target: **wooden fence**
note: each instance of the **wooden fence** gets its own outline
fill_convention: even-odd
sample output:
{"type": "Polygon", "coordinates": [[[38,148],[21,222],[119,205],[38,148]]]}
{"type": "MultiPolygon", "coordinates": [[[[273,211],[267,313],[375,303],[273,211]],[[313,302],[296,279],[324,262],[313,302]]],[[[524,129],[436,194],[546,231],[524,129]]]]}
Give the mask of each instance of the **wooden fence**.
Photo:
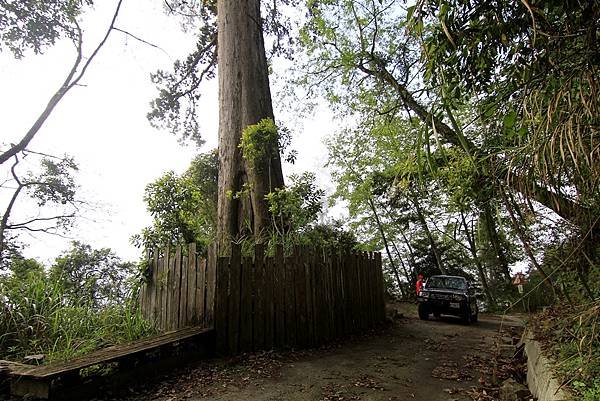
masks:
{"type": "Polygon", "coordinates": [[[213,325],[214,317],[214,305],[216,274],[214,252],[209,252],[208,257],[200,257],[196,252],[196,244],[191,244],[185,248],[177,247],[172,252],[167,248],[162,250],[156,249],[148,256],[147,280],[140,290],[140,305],[143,316],[155,324],[160,331],[169,331],[185,327],[196,326],[209,327],[213,325]]]}
{"type": "Polygon", "coordinates": [[[281,248],[277,249],[274,257],[263,257],[263,247],[256,245],[254,257],[241,257],[239,246],[233,246],[231,257],[217,257],[217,278],[215,314],[216,346],[219,353],[233,353],[272,348],[315,346],[348,334],[361,332],[373,327],[385,319],[381,257],[380,253],[328,253],[322,250],[313,250],[305,247],[295,248],[292,255],[285,257],[281,248]]]}
{"type": "Polygon", "coordinates": [[[375,326],[385,319],[381,257],[380,253],[341,253],[296,246],[291,255],[285,257],[282,248],[277,248],[274,256],[265,256],[263,246],[256,244],[254,257],[242,257],[240,246],[233,244],[230,257],[217,257],[213,247],[206,258],[197,257],[195,247],[192,243],[187,249],[177,248],[173,255],[166,251],[155,251],[150,259],[148,283],[140,291],[140,304],[145,317],[155,322],[162,332],[193,325],[214,326],[217,352],[226,354],[274,348],[315,346],[349,334],[362,332],[375,326]]]}

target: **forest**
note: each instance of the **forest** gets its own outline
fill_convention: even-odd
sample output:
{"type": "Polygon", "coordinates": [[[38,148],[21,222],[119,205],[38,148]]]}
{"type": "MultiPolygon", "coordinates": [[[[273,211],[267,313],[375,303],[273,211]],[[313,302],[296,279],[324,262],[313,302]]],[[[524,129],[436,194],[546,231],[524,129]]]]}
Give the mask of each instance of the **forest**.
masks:
{"type": "Polygon", "coordinates": [[[30,144],[54,110],[97,61],[110,34],[133,35],[115,26],[123,0],[117,2],[110,26],[89,54],[84,54],[80,17],[94,7],[93,0],[0,2],[0,53],[19,59],[43,53],[60,41],[72,42],[77,55],[66,79],[18,142],[0,143],[2,219],[0,223],[0,360],[63,360],[106,346],[130,341],[157,333],[137,308],[139,288],[147,277],[147,251],[195,243],[200,255],[214,242],[225,255],[231,243],[241,244],[243,254],[252,255],[257,243],[273,254],[278,246],[290,254],[296,246],[335,251],[382,252],[386,298],[414,302],[417,275],[462,275],[479,287],[486,313],[536,315],[531,324],[548,340],[560,376],[570,378],[568,385],[584,401],[600,400],[600,64],[600,3],[596,1],[461,1],[333,0],[163,1],[164,13],[179,22],[193,45],[192,53],[150,76],[155,89],[147,115],[148,124],[180,141],[199,145],[196,157],[184,172],[168,171],[147,184],[143,199],[152,223],[130,238],[141,256],[137,262],[124,262],[113,250],[75,241],[49,264],[25,257],[20,237],[27,231],[43,237],[76,231],[75,221],[85,215],[87,204],[80,196],[77,155],[50,155],[30,144]],[[327,107],[335,115],[337,129],[326,136],[327,163],[319,170],[287,175],[284,170],[303,155],[293,148],[294,131],[276,113],[308,116],[316,107],[327,107]],[[219,81],[218,149],[199,148],[209,134],[200,130],[204,111],[198,105],[208,80],[219,81]],[[31,218],[15,219],[13,212],[21,204],[35,205],[31,218]],[[331,191],[318,185],[324,171],[331,175],[331,191]],[[521,292],[513,283],[518,271],[528,280],[521,292]],[[331,212],[342,207],[342,217],[331,212]]]}

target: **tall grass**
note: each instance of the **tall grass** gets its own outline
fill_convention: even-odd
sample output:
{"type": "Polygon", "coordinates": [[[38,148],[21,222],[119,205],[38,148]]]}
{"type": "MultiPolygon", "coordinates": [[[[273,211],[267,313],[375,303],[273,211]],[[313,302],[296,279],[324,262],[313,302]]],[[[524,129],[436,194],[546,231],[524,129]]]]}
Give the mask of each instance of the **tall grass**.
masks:
{"type": "Polygon", "coordinates": [[[49,279],[45,272],[29,272],[25,277],[7,276],[0,277],[0,359],[20,361],[27,355],[44,354],[46,361],[61,360],[84,354],[100,347],[131,341],[151,334],[155,331],[150,324],[144,320],[135,304],[131,299],[94,308],[90,303],[80,299],[69,299],[64,289],[60,284],[49,279]]]}

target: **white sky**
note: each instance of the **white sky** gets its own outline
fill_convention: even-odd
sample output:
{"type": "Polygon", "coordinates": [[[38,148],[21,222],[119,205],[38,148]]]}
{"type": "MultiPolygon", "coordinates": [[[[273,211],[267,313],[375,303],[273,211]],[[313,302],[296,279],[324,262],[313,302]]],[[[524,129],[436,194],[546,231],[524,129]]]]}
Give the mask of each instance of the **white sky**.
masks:
{"type": "MultiPolygon", "coordinates": [[[[194,38],[180,31],[177,20],[164,14],[161,0],[145,1],[125,0],[116,25],[160,47],[163,51],[148,46],[115,31],[88,70],[82,82],[85,86],[75,88],[69,92],[28,147],[32,150],[59,155],[68,154],[74,157],[80,168],[77,178],[84,199],[101,206],[94,212],[88,212],[68,235],[97,247],[110,247],[124,259],[135,260],[140,252],[130,244],[129,238],[151,222],[142,200],[145,186],[168,170],[184,171],[198,150],[192,147],[182,147],[172,134],[152,129],[145,117],[156,91],[148,76],[159,68],[170,69],[174,60],[188,54],[194,45],[194,38]]],[[[21,60],[15,60],[9,52],[0,53],[0,143],[14,142],[22,137],[64,79],[75,57],[75,49],[70,42],[64,41],[49,49],[41,56],[28,55],[21,60]]],[[[330,190],[329,176],[323,170],[327,153],[321,139],[336,128],[330,112],[323,109],[303,124],[302,132],[295,131],[293,148],[300,152],[295,166],[284,165],[284,173],[311,171],[318,172],[320,186],[330,190]]],[[[84,33],[84,45],[88,55],[104,33],[116,5],[116,1],[97,1],[94,9],[86,12],[81,23],[84,33]]],[[[203,136],[207,143],[201,151],[217,147],[217,94],[215,81],[207,86],[201,105],[203,136]]],[[[68,248],[70,240],[46,235],[29,236],[23,234],[22,239],[29,245],[24,254],[48,262],[68,248]]],[[[16,217],[36,213],[34,205],[21,203],[14,213],[16,217]]],[[[6,194],[0,198],[2,210],[6,207],[6,194]]],[[[276,114],[278,121],[286,122],[288,116],[276,114]]],[[[0,179],[7,177],[7,169],[3,166],[0,179]]]]}

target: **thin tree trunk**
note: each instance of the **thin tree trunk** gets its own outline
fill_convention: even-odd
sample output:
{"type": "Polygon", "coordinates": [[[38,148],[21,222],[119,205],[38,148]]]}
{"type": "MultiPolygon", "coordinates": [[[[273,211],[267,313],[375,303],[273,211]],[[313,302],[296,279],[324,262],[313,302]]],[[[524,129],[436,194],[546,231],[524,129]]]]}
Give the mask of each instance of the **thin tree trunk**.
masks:
{"type": "Polygon", "coordinates": [[[491,293],[484,271],[483,267],[479,258],[477,254],[477,250],[474,238],[471,231],[470,231],[463,212],[460,212],[462,224],[464,228],[466,237],[469,245],[469,249],[471,253],[478,272],[479,277],[485,292],[487,300],[490,305],[495,305],[495,300],[491,293]]]}
{"type": "Polygon", "coordinates": [[[392,245],[397,256],[400,261],[404,274],[406,279],[409,284],[412,282],[411,277],[403,260],[398,248],[393,240],[389,240],[392,245]]]}
{"type": "Polygon", "coordinates": [[[419,201],[414,194],[411,198],[417,212],[418,218],[427,237],[435,257],[436,263],[439,269],[442,274],[447,274],[445,268],[443,267],[440,254],[434,239],[428,227],[421,207],[419,201]]]}
{"type": "Polygon", "coordinates": [[[400,230],[400,232],[406,245],[408,249],[410,258],[410,262],[413,268],[411,275],[411,279],[410,281],[412,285],[415,285],[417,280],[416,274],[417,274],[414,270],[414,269],[416,265],[415,257],[413,249],[405,234],[403,230],[400,230]]]}
{"type": "Polygon", "coordinates": [[[256,123],[265,118],[273,118],[273,113],[262,29],[259,0],[218,0],[218,59],[219,93],[219,169],[217,240],[219,245],[226,248],[230,240],[253,234],[256,239],[265,233],[271,223],[265,195],[275,188],[283,187],[283,176],[280,159],[278,154],[258,165],[251,166],[243,159],[239,147],[242,131],[247,127],[256,123]],[[250,189],[249,198],[244,190],[248,185],[250,189]]]}
{"type": "Polygon", "coordinates": [[[388,245],[387,238],[384,231],[376,209],[373,201],[371,197],[369,197],[368,202],[371,209],[374,217],[384,245],[393,272],[398,283],[399,289],[403,293],[402,287],[398,270],[395,264],[388,245]]]}
{"type": "Polygon", "coordinates": [[[496,261],[499,268],[504,277],[507,284],[511,284],[511,276],[507,258],[502,247],[501,246],[497,229],[489,204],[487,202],[480,205],[483,212],[482,217],[483,217],[487,234],[493,249],[496,256],[496,261]]]}
{"type": "Polygon", "coordinates": [[[500,194],[509,214],[513,227],[517,233],[520,240],[527,255],[535,269],[539,271],[542,278],[548,282],[552,289],[552,290],[556,296],[556,290],[552,281],[548,275],[538,263],[533,254],[531,247],[524,231],[522,227],[516,219],[513,207],[504,190],[504,188],[500,187],[500,194]]]}
{"type": "Polygon", "coordinates": [[[14,164],[11,167],[11,173],[16,183],[17,183],[17,187],[14,192],[4,213],[0,222],[0,268],[4,262],[3,258],[4,258],[5,245],[6,229],[8,224],[8,220],[14,206],[18,197],[24,186],[17,176],[15,169],[19,162],[19,157],[15,154],[14,156],[15,160],[14,164]]]}

